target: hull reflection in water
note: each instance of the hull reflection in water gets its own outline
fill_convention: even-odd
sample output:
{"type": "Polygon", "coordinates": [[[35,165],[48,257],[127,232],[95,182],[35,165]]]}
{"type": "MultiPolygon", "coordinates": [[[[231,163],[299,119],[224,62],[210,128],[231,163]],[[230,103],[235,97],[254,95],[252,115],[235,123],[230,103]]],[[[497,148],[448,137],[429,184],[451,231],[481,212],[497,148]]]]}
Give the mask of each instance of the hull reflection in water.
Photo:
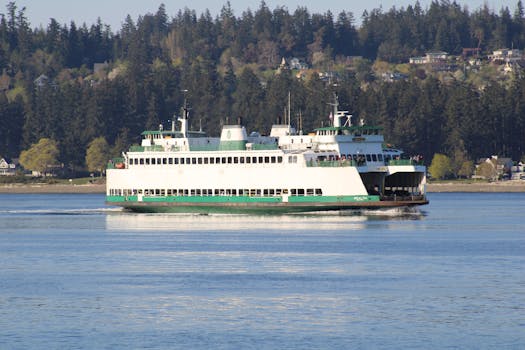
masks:
{"type": "Polygon", "coordinates": [[[306,214],[270,216],[214,214],[205,215],[191,214],[140,214],[124,212],[106,215],[106,229],[111,230],[138,230],[195,231],[206,230],[221,231],[254,230],[312,230],[313,228],[317,231],[328,230],[360,230],[365,228],[368,221],[387,219],[416,220],[422,218],[424,214],[417,209],[403,208],[363,211],[340,211],[306,214]]]}

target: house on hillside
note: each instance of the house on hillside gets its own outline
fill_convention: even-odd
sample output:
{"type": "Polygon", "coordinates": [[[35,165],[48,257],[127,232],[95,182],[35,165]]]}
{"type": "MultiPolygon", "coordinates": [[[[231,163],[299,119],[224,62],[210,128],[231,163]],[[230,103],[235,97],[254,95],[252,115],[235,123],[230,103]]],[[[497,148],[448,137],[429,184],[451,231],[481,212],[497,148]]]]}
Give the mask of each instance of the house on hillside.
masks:
{"type": "Polygon", "coordinates": [[[448,52],[438,51],[436,52],[427,52],[425,56],[417,57],[413,57],[409,58],[409,63],[418,65],[423,64],[439,64],[444,63],[447,61],[448,57],[448,52]]]}
{"type": "Polygon", "coordinates": [[[481,49],[479,48],[463,48],[462,53],[462,58],[465,60],[467,60],[467,58],[476,57],[474,58],[479,58],[481,51],[481,49]]]}
{"type": "Polygon", "coordinates": [[[15,162],[5,158],[0,158],[0,176],[10,176],[15,175],[16,171],[16,164],[15,162]]]}
{"type": "Polygon", "coordinates": [[[34,84],[37,88],[41,88],[49,84],[50,81],[46,74],[42,74],[34,80],[34,84]]]}
{"type": "Polygon", "coordinates": [[[407,80],[408,79],[408,75],[397,72],[386,72],[381,75],[382,80],[386,82],[391,82],[407,80]]]}
{"type": "Polygon", "coordinates": [[[507,62],[517,62],[522,60],[523,58],[523,54],[521,50],[517,49],[501,49],[493,51],[493,54],[488,56],[488,59],[492,62],[500,63],[507,62]]]}
{"type": "Polygon", "coordinates": [[[290,61],[289,65],[290,69],[295,70],[304,70],[308,69],[308,65],[305,63],[300,61],[298,58],[294,57],[295,58],[291,58],[290,61]]]}

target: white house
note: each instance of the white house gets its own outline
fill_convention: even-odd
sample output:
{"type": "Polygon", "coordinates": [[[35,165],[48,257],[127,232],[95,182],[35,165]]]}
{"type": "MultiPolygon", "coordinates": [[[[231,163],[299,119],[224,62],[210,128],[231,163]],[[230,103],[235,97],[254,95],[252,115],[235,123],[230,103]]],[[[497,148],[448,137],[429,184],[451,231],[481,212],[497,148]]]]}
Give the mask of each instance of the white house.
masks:
{"type": "Polygon", "coordinates": [[[515,62],[523,59],[523,53],[518,49],[501,49],[493,51],[493,54],[488,56],[489,60],[493,61],[515,62]]]}
{"type": "Polygon", "coordinates": [[[417,57],[413,57],[409,58],[409,63],[412,64],[425,64],[442,63],[446,61],[448,57],[448,52],[437,51],[435,52],[428,52],[427,51],[426,56],[417,57]]]}
{"type": "Polygon", "coordinates": [[[16,171],[16,164],[4,158],[0,158],[0,176],[4,176],[15,175],[16,171]]]}

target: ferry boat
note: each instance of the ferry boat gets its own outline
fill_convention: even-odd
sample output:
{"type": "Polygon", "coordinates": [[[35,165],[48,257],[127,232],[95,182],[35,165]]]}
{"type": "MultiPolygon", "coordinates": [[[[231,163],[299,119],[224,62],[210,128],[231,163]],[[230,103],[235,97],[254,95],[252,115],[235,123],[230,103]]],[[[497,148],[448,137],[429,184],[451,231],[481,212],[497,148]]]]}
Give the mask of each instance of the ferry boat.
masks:
{"type": "Polygon", "coordinates": [[[189,131],[189,110],[185,102],[178,131],[173,121],[170,129],[165,131],[161,124],[158,130],[143,131],[141,146],[132,146],[121,158],[110,160],[107,169],[106,203],[136,212],[239,213],[282,213],[417,206],[429,203],[425,195],[426,167],[416,158],[405,158],[402,151],[386,145],[380,127],[366,125],[362,122],[354,125],[348,111],[339,111],[336,98],[330,126],[317,128],[313,133],[304,134],[293,129],[289,122],[273,125],[268,137],[255,132],[248,134],[245,128],[239,124],[223,126],[220,137],[208,137],[203,131],[189,131]]]}

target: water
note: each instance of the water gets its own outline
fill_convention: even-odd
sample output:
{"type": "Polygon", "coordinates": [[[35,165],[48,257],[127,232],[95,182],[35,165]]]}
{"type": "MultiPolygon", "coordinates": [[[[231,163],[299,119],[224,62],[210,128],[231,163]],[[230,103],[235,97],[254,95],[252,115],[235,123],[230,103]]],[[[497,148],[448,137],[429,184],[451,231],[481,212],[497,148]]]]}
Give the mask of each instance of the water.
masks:
{"type": "Polygon", "coordinates": [[[418,211],[389,211],[320,215],[260,216],[224,215],[153,215],[124,213],[117,209],[104,207],[102,195],[0,195],[0,349],[411,349],[433,348],[448,349],[525,349],[525,233],[523,216],[525,193],[513,194],[430,194],[431,204],[418,211]]]}

